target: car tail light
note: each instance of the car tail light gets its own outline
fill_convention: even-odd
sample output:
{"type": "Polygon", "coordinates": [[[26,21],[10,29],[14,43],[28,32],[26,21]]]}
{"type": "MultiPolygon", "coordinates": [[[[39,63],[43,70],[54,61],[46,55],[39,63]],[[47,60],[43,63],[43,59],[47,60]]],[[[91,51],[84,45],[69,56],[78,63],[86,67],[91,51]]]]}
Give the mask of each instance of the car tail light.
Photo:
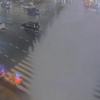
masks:
{"type": "Polygon", "coordinates": [[[1,25],[0,27],[1,29],[1,25]]]}
{"type": "Polygon", "coordinates": [[[35,28],[36,28],[35,24],[34,27],[35,28]]]}
{"type": "Polygon", "coordinates": [[[39,25],[40,27],[40,22],[39,25]]]}

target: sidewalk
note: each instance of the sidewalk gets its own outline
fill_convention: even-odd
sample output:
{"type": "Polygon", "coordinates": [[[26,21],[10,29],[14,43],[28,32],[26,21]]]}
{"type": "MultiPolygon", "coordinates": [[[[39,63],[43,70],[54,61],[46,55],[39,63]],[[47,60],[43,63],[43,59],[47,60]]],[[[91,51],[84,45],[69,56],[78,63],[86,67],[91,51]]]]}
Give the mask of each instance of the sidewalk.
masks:
{"type": "Polygon", "coordinates": [[[17,86],[14,86],[7,82],[4,82],[1,78],[0,81],[0,100],[30,100],[30,96],[21,90],[16,87],[17,86]]]}
{"type": "Polygon", "coordinates": [[[0,100],[22,100],[20,99],[19,98],[16,94],[12,93],[14,92],[5,87],[1,85],[0,86],[0,100]]]}

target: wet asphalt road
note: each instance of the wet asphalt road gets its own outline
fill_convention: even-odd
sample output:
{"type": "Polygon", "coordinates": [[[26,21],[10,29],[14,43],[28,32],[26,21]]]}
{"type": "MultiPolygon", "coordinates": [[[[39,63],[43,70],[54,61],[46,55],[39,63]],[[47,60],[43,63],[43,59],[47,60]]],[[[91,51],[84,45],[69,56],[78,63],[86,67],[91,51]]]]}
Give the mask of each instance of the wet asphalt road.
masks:
{"type": "MultiPolygon", "coordinates": [[[[37,6],[35,7],[41,10],[41,14],[40,16],[32,15],[27,15],[27,12],[25,10],[24,11],[20,5],[15,5],[14,3],[8,13],[5,9],[0,8],[0,22],[3,22],[5,24],[6,28],[4,30],[0,30],[0,64],[1,64],[5,65],[6,69],[11,72],[13,68],[20,63],[21,64],[23,64],[25,68],[30,66],[32,65],[28,64],[32,62],[26,59],[25,58],[29,57],[27,56],[33,54],[36,42],[37,41],[39,41],[41,44],[41,38],[45,37],[46,33],[46,30],[48,26],[51,26],[54,19],[55,13],[55,11],[58,14],[60,13],[58,12],[62,10],[62,7],[57,4],[55,6],[55,4],[51,2],[47,2],[47,3],[38,4],[34,5],[37,6]],[[31,32],[26,32],[25,30],[21,28],[21,24],[26,21],[29,21],[27,20],[36,21],[40,22],[41,26],[41,27],[39,31],[31,32]],[[56,11],[58,8],[59,10],[57,12],[56,11]],[[26,64],[24,63],[29,62],[26,64]],[[21,62],[22,61],[24,62],[21,62]]],[[[15,93],[18,95],[24,100],[26,99],[27,100],[29,99],[29,97],[28,95],[24,96],[22,96],[26,94],[21,91],[17,90],[17,89],[12,87],[12,86],[5,83],[0,83],[9,88],[13,91],[15,90],[15,93]]],[[[26,82],[28,83],[22,87],[25,87],[27,90],[27,84],[28,84],[28,87],[30,87],[30,82],[28,81],[31,74],[29,74],[33,72],[29,72],[28,76],[27,74],[28,73],[24,71],[24,75],[26,75],[25,79],[26,78],[25,82],[26,82]],[[28,78],[28,80],[26,79],[28,78]]],[[[23,70],[19,69],[16,71],[20,71],[18,72],[23,73],[23,70]]],[[[22,65],[18,65],[22,68],[22,65]]],[[[31,58],[32,60],[34,59],[32,58],[31,58]]],[[[34,76],[34,73],[33,74],[34,76]]]]}
{"type": "Polygon", "coordinates": [[[22,63],[19,65],[24,64],[25,60],[29,55],[33,56],[34,55],[30,61],[30,63],[32,63],[35,70],[34,71],[33,83],[31,88],[31,90],[33,86],[33,90],[32,92],[33,96],[32,100],[67,100],[65,99],[72,100],[99,100],[100,98],[99,83],[100,77],[99,79],[100,73],[99,75],[100,67],[99,69],[100,63],[99,58],[100,46],[99,47],[100,40],[100,36],[99,34],[100,30],[99,25],[100,27],[99,19],[100,21],[100,17],[99,13],[97,13],[91,10],[87,9],[84,8],[82,1],[78,0],[73,0],[72,4],[66,5],[63,8],[56,6],[57,8],[52,4],[45,4],[48,6],[43,6],[42,13],[40,17],[32,16],[29,17],[26,13],[21,10],[19,6],[14,6],[12,11],[11,9],[8,14],[6,11],[1,11],[0,14],[1,18],[0,20],[6,24],[7,29],[5,30],[0,31],[0,47],[1,51],[0,58],[0,62],[5,65],[8,70],[9,70],[19,63],[22,59],[22,63]],[[32,33],[28,33],[21,29],[20,26],[21,22],[28,20],[39,21],[41,24],[41,30],[38,32],[32,33]]]}
{"type": "Polygon", "coordinates": [[[34,49],[34,45],[36,37],[37,38],[39,39],[45,32],[49,22],[53,20],[52,19],[54,15],[54,8],[53,4],[47,3],[48,4],[41,5],[43,6],[37,5],[36,6],[37,8],[41,10],[41,15],[39,16],[31,15],[27,15],[27,14],[22,8],[20,5],[13,5],[9,12],[7,14],[7,11],[3,9],[1,9],[0,14],[0,22],[1,22],[5,23],[6,27],[6,29],[4,30],[0,30],[0,49],[1,47],[0,52],[1,52],[0,55],[1,56],[0,59],[0,63],[4,64],[8,66],[8,70],[12,66],[13,62],[12,63],[11,59],[14,59],[15,62],[14,63],[16,62],[16,63],[20,61],[21,59],[18,58],[24,58],[25,55],[29,53],[29,49],[30,47],[32,52],[34,49]],[[27,20],[35,21],[39,21],[41,25],[41,29],[39,31],[33,32],[29,33],[31,32],[26,32],[25,30],[21,28],[21,24],[26,21],[29,21],[27,20]],[[23,52],[24,51],[26,52],[23,52]]]}

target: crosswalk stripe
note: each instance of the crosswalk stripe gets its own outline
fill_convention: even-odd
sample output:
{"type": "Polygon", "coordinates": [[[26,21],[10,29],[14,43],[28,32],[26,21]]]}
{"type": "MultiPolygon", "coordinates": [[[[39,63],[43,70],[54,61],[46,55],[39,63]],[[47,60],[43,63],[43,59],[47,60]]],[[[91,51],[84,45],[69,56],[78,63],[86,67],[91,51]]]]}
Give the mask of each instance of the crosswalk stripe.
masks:
{"type": "Polygon", "coordinates": [[[18,67],[20,66],[15,66],[15,68],[24,73],[32,77],[33,77],[33,74],[30,73],[22,68],[18,67]]]}
{"type": "Polygon", "coordinates": [[[24,68],[32,72],[34,71],[32,68],[28,67],[25,65],[21,63],[17,64],[24,68]]]}
{"type": "MultiPolygon", "coordinates": [[[[31,88],[31,85],[23,80],[22,84],[26,85],[28,88],[31,88]]],[[[12,74],[13,73],[7,72],[7,73],[10,77],[12,74]]]]}
{"type": "Polygon", "coordinates": [[[24,60],[22,60],[22,62],[30,66],[31,66],[33,65],[28,62],[24,60]]]}
{"type": "Polygon", "coordinates": [[[18,89],[19,88],[25,92],[31,95],[31,92],[25,88],[20,85],[18,85],[18,89]]]}
{"type": "Polygon", "coordinates": [[[26,76],[18,71],[14,69],[11,69],[12,72],[17,73],[22,76],[22,77],[30,82],[31,82],[33,81],[26,76]]]}
{"type": "Polygon", "coordinates": [[[25,59],[29,61],[31,61],[33,59],[26,57],[25,59]]]}

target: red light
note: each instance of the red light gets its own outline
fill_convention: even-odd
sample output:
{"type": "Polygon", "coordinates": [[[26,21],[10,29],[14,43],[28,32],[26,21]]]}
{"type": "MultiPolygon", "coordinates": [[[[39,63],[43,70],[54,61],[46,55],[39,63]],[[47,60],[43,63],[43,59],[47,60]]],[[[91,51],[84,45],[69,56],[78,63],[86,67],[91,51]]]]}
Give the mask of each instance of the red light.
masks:
{"type": "Polygon", "coordinates": [[[4,72],[3,71],[2,76],[5,76],[6,73],[4,72]]]}
{"type": "Polygon", "coordinates": [[[15,84],[18,85],[22,82],[22,79],[18,78],[15,79],[15,84]]]}

